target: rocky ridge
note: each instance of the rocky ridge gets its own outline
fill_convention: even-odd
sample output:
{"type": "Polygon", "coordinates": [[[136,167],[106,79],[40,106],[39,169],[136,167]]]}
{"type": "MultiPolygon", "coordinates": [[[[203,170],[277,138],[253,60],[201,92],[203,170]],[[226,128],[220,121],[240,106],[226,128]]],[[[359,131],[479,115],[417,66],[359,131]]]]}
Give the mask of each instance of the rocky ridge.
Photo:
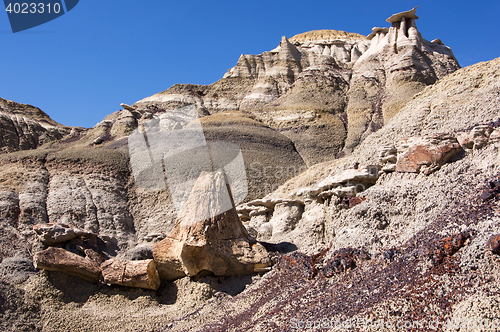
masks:
{"type": "Polygon", "coordinates": [[[300,155],[308,166],[351,152],[367,135],[379,129],[402,108],[414,94],[460,67],[449,48],[438,42],[430,42],[421,37],[416,25],[415,9],[389,18],[390,28],[375,28],[368,37],[343,31],[327,30],[313,31],[290,38],[283,37],[277,48],[259,55],[242,55],[235,66],[228,71],[222,79],[208,86],[186,85],[176,85],[165,91],[143,99],[133,105],[138,108],[153,108],[168,109],[195,103],[204,117],[227,111],[248,111],[260,121],[291,139],[300,155]]]}
{"type": "MultiPolygon", "coordinates": [[[[30,105],[20,104],[0,98],[0,153],[5,153],[23,150],[35,149],[43,145],[53,142],[73,133],[70,128],[59,124],[51,119],[49,116],[39,109],[30,105]]],[[[75,128],[75,131],[79,130],[75,128]]]]}

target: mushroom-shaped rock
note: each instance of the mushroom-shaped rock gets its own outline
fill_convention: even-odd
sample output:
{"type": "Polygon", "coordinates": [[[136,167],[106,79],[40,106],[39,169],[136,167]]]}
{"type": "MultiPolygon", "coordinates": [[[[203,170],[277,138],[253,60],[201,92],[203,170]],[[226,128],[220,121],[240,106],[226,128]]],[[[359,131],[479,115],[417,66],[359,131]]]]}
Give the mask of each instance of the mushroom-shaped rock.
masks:
{"type": "Polygon", "coordinates": [[[416,15],[416,11],[417,7],[415,7],[411,10],[402,12],[395,14],[394,14],[386,20],[386,21],[390,23],[394,23],[402,21],[404,19],[416,19],[420,18],[416,15]]]}
{"type": "Polygon", "coordinates": [[[135,111],[137,110],[136,107],[134,107],[124,103],[121,103],[120,106],[126,110],[131,111],[135,111]]]}
{"type": "Polygon", "coordinates": [[[153,255],[161,279],[172,280],[185,276],[194,276],[203,271],[209,271],[218,276],[227,276],[253,273],[262,271],[270,265],[270,260],[266,249],[249,236],[239,218],[231,197],[225,174],[221,171],[207,173],[202,172],[191,192],[180,214],[176,224],[168,236],[163,240],[153,245],[153,255]]]}

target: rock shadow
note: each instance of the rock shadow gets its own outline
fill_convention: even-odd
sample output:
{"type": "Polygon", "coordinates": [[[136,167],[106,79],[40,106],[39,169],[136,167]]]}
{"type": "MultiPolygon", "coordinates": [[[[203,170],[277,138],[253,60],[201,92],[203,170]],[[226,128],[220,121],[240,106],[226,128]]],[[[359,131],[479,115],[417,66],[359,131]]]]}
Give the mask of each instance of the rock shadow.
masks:
{"type": "Polygon", "coordinates": [[[285,254],[297,250],[297,246],[294,244],[290,242],[282,242],[275,244],[274,243],[260,242],[265,248],[268,252],[285,254]]]}

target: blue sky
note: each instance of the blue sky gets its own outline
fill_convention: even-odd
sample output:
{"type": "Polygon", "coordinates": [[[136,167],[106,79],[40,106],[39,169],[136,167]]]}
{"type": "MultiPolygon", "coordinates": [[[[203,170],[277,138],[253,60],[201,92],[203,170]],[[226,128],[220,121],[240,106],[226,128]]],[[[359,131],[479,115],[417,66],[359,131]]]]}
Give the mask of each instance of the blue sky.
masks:
{"type": "Polygon", "coordinates": [[[73,126],[92,127],[107,115],[120,109],[120,102],[131,104],[138,100],[164,90],[177,83],[210,84],[221,78],[226,70],[234,66],[241,54],[258,54],[275,48],[283,35],[289,37],[302,32],[319,29],[336,29],[368,35],[373,26],[390,26],[385,20],[392,14],[419,6],[417,25],[424,38],[430,40],[439,38],[452,49],[460,64],[466,66],[500,56],[500,46],[498,34],[500,22],[495,16],[500,10],[500,0],[462,2],[442,1],[306,1],[286,0],[220,1],[86,0],[80,0],[79,4],[70,12],[55,20],[29,30],[13,34],[6,13],[0,14],[0,97],[39,107],[60,123],[73,126]]]}

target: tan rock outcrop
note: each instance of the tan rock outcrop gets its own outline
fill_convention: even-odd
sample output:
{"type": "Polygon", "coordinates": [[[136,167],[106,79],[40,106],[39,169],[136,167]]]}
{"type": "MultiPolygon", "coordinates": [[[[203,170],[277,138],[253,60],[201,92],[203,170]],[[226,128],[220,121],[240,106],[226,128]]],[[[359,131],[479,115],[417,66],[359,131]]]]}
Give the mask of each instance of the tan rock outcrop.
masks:
{"type": "Polygon", "coordinates": [[[392,117],[419,91],[460,67],[450,48],[438,43],[432,43],[422,38],[415,24],[416,18],[415,9],[394,15],[390,19],[391,27],[374,28],[369,37],[342,31],[329,30],[310,31],[290,38],[283,37],[279,45],[271,51],[256,55],[242,55],[235,66],[228,71],[221,80],[209,86],[189,85],[176,85],[165,91],[138,101],[134,106],[138,108],[156,107],[167,110],[188,104],[195,104],[201,113],[211,117],[216,113],[236,110],[252,112],[257,119],[290,138],[308,166],[336,158],[350,152],[371,133],[377,131],[392,117]]]}
{"type": "Polygon", "coordinates": [[[251,238],[239,219],[226,183],[226,177],[222,171],[212,173],[202,173],[192,191],[179,217],[177,224],[165,239],[153,245],[153,254],[160,277],[166,280],[172,280],[186,275],[194,276],[203,271],[208,271],[218,276],[226,276],[255,273],[270,265],[270,260],[264,247],[251,238]]]}
{"type": "Polygon", "coordinates": [[[379,129],[389,121],[412,97],[426,86],[432,84],[446,75],[460,68],[452,52],[448,47],[425,40],[418,31],[415,20],[419,18],[415,14],[416,6],[413,10],[392,15],[388,20],[393,25],[388,29],[375,28],[370,36],[371,40],[369,47],[354,64],[352,77],[349,84],[350,88],[348,94],[349,101],[346,109],[348,125],[344,151],[348,153],[362,141],[369,134],[379,129]]]}
{"type": "Polygon", "coordinates": [[[38,108],[29,105],[17,103],[12,101],[0,98],[0,153],[7,153],[22,150],[28,150],[35,149],[47,143],[62,139],[66,135],[70,134],[71,128],[62,125],[54,121],[45,113],[38,108]]]}

